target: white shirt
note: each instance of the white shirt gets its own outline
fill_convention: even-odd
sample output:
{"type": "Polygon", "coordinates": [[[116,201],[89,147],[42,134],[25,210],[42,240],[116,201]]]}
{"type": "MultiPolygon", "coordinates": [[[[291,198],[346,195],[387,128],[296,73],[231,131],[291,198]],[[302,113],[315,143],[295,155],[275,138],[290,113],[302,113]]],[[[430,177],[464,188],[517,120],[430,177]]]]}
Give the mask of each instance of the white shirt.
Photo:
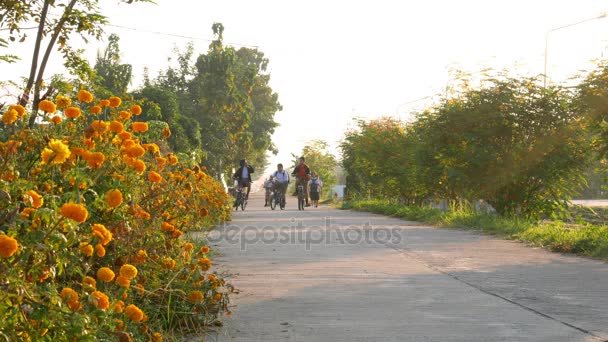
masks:
{"type": "Polygon", "coordinates": [[[278,181],[280,183],[284,183],[289,181],[289,175],[285,170],[281,171],[283,172],[275,171],[273,175],[277,182],[278,181]]]}

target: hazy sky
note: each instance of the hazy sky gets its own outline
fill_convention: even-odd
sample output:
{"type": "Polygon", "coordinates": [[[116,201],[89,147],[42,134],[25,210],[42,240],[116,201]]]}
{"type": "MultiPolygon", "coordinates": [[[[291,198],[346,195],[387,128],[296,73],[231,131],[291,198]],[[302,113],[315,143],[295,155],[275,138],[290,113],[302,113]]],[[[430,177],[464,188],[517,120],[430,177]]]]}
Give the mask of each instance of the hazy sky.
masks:
{"type": "MultiPolygon", "coordinates": [[[[596,17],[608,9],[608,0],[555,1],[551,0],[466,0],[390,1],[386,0],[330,1],[311,0],[304,2],[284,0],[156,0],[157,4],[117,4],[116,0],[101,0],[102,5],[112,25],[105,32],[119,34],[123,63],[133,64],[135,78],[133,87],[140,85],[144,67],[148,67],[152,76],[168,65],[167,59],[175,46],[182,50],[190,40],[194,43],[195,54],[205,53],[212,35],[211,27],[214,22],[221,22],[225,26],[224,43],[258,47],[270,59],[271,87],[278,93],[284,110],[275,116],[280,125],[273,138],[281,153],[271,161],[289,163],[291,153],[298,154],[307,142],[314,138],[324,139],[335,148],[353,117],[372,118],[390,114],[406,119],[411,110],[421,109],[428,101],[411,102],[441,92],[449,82],[449,69],[461,69],[474,73],[486,67],[512,69],[515,74],[531,75],[543,73],[546,32],[558,27],[596,17]],[[160,33],[200,38],[191,40],[160,33]]],[[[582,69],[588,68],[590,59],[600,58],[608,45],[608,17],[553,31],[548,36],[548,76],[555,81],[560,81],[582,69]]],[[[25,54],[27,62],[11,66],[0,64],[0,80],[26,76],[34,41],[28,40],[27,44],[13,45],[17,53],[25,54]]],[[[86,47],[92,64],[98,49],[106,45],[106,41],[89,43],[86,47]]],[[[47,76],[62,71],[58,54],[54,53],[47,76]]]]}

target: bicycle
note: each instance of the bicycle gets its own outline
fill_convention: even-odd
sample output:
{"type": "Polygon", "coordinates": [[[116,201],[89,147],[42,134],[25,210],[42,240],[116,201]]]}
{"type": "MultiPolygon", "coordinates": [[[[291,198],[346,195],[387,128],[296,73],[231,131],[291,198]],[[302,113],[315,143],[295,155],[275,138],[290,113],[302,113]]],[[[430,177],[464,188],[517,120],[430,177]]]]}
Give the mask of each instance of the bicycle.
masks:
{"type": "Polygon", "coordinates": [[[305,198],[304,187],[300,182],[297,186],[298,207],[298,210],[304,210],[305,204],[305,198]]]}
{"type": "Polygon", "coordinates": [[[235,210],[239,211],[238,210],[238,209],[240,205],[241,210],[244,211],[247,205],[247,201],[246,196],[243,192],[243,187],[240,183],[237,188],[236,197],[234,205],[235,210]]]}
{"type": "Polygon", "coordinates": [[[277,203],[282,211],[285,207],[285,203],[281,188],[279,186],[275,185],[273,188],[271,196],[270,203],[271,210],[275,210],[277,203]]]}

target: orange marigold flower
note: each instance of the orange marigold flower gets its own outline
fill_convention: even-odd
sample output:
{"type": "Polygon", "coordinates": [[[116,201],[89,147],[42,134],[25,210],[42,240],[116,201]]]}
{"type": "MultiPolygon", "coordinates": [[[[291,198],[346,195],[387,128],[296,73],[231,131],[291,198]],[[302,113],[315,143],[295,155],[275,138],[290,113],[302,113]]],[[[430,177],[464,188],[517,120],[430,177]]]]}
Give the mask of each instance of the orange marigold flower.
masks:
{"type": "Polygon", "coordinates": [[[120,111],[119,114],[120,119],[124,121],[130,119],[132,115],[129,111],[120,111]]]}
{"type": "Polygon", "coordinates": [[[76,118],[80,116],[81,115],[81,111],[79,108],[75,107],[68,107],[67,109],[66,107],[64,114],[69,118],[76,118]]]}
{"type": "Polygon", "coordinates": [[[143,311],[136,306],[132,304],[129,304],[125,309],[125,313],[127,317],[135,322],[140,322],[144,318],[144,314],[143,311]]]}
{"type": "Polygon", "coordinates": [[[172,238],[176,238],[180,237],[183,233],[181,230],[175,229],[172,233],[171,231],[172,238]]]}
{"type": "Polygon", "coordinates": [[[213,299],[214,301],[218,301],[221,300],[222,296],[222,294],[221,293],[217,293],[213,295],[213,299]]]}
{"type": "Polygon", "coordinates": [[[131,133],[126,131],[123,131],[118,134],[118,137],[124,141],[129,140],[131,139],[132,135],[131,133]]]}
{"type": "Polygon", "coordinates": [[[104,282],[110,282],[114,279],[115,275],[115,274],[110,268],[106,267],[101,267],[97,272],[97,279],[98,279],[104,282]]]}
{"type": "Polygon", "coordinates": [[[130,109],[131,113],[133,113],[135,115],[140,115],[142,112],[142,108],[138,105],[132,105],[130,109]]]}
{"type": "Polygon", "coordinates": [[[82,242],[79,247],[79,250],[80,252],[88,257],[92,256],[94,252],[94,250],[93,246],[86,242],[82,242]]]}
{"type": "Polygon", "coordinates": [[[164,231],[171,232],[175,230],[175,229],[174,225],[173,225],[168,222],[163,222],[161,226],[161,229],[164,231]]]}
{"type": "Polygon", "coordinates": [[[72,203],[64,203],[60,209],[60,214],[64,217],[75,221],[81,223],[85,222],[88,216],[88,212],[85,206],[80,204],[72,203]]]}
{"type": "Polygon", "coordinates": [[[131,128],[134,132],[146,132],[148,129],[148,124],[145,122],[133,122],[131,128]]]}
{"type": "Polygon", "coordinates": [[[171,153],[170,152],[167,156],[169,164],[172,165],[176,165],[178,162],[178,158],[174,155],[171,153]]]}
{"type": "Polygon", "coordinates": [[[97,106],[93,106],[90,108],[90,112],[95,115],[96,115],[100,113],[101,113],[102,109],[101,107],[96,105],[97,106]]]}
{"type": "Polygon", "coordinates": [[[161,175],[154,171],[150,171],[148,175],[148,178],[151,182],[158,183],[162,182],[163,178],[161,175]]]}
{"type": "Polygon", "coordinates": [[[121,300],[120,300],[114,304],[113,310],[117,313],[121,313],[123,312],[125,303],[121,300]]]}
{"type": "Polygon", "coordinates": [[[109,124],[107,122],[100,120],[96,120],[92,122],[91,127],[92,127],[94,131],[101,133],[106,132],[108,128],[109,124]]]}
{"type": "Polygon", "coordinates": [[[97,244],[95,247],[95,251],[97,256],[100,257],[100,258],[105,256],[106,252],[105,248],[100,244],[97,244]]]}
{"type": "Polygon", "coordinates": [[[212,264],[210,259],[206,258],[201,258],[200,260],[199,258],[198,264],[203,271],[205,271],[209,270],[212,264]]]}
{"type": "Polygon", "coordinates": [[[151,338],[152,340],[152,342],[162,342],[163,338],[162,340],[162,335],[159,333],[157,332],[153,334],[151,338]]]}
{"type": "Polygon", "coordinates": [[[116,189],[110,189],[106,194],[106,202],[110,208],[115,208],[122,204],[123,200],[123,196],[120,190],[116,189]]]}
{"type": "Polygon", "coordinates": [[[71,105],[71,99],[67,97],[60,95],[58,95],[55,100],[57,107],[61,108],[65,108],[71,105]]]}
{"type": "Polygon", "coordinates": [[[105,160],[105,156],[103,153],[99,152],[93,152],[95,153],[91,153],[86,156],[86,159],[90,167],[95,169],[101,167],[105,160]]]}
{"type": "Polygon", "coordinates": [[[157,153],[160,152],[160,149],[158,145],[154,143],[151,143],[147,144],[143,144],[142,146],[148,151],[153,153],[157,153]]]}
{"type": "Polygon", "coordinates": [[[201,252],[205,254],[208,253],[209,253],[210,249],[208,246],[202,246],[200,250],[201,252]]]}
{"type": "Polygon", "coordinates": [[[29,219],[32,212],[35,212],[35,209],[30,207],[26,207],[28,208],[24,208],[20,215],[22,219],[29,219]]]}
{"type": "Polygon", "coordinates": [[[162,132],[163,137],[166,139],[170,137],[171,136],[171,132],[169,128],[167,127],[165,127],[162,132]]]}
{"type": "Polygon", "coordinates": [[[82,102],[89,103],[93,101],[93,95],[89,92],[85,90],[80,90],[78,93],[78,100],[82,102]]]}
{"type": "Polygon", "coordinates": [[[132,265],[128,264],[124,264],[126,265],[121,266],[119,273],[121,277],[122,276],[130,280],[136,277],[138,272],[136,267],[132,265]]]}
{"type": "Polygon", "coordinates": [[[145,163],[141,160],[135,160],[133,163],[133,167],[136,171],[137,172],[141,174],[144,172],[145,172],[146,168],[145,163]]]}
{"type": "Polygon", "coordinates": [[[11,105],[9,108],[9,110],[12,109],[16,110],[18,114],[19,117],[21,117],[25,114],[26,110],[22,105],[18,104],[14,105],[11,105]]]}
{"type": "Polygon", "coordinates": [[[176,265],[176,261],[171,258],[164,258],[162,262],[162,267],[165,269],[173,269],[176,265]]]}
{"type": "Polygon", "coordinates": [[[185,244],[184,245],[184,250],[189,252],[193,250],[194,246],[192,243],[187,243],[185,244]]]}
{"type": "Polygon", "coordinates": [[[96,288],[96,280],[93,278],[89,276],[86,276],[83,280],[82,282],[85,287],[87,286],[91,288],[96,288]]]}
{"type": "Polygon", "coordinates": [[[119,133],[123,131],[124,129],[123,124],[120,122],[114,120],[110,122],[110,131],[115,133],[119,133]]]}
{"type": "Polygon", "coordinates": [[[98,291],[94,291],[91,295],[93,303],[95,306],[102,310],[104,310],[108,309],[110,304],[108,296],[102,292],[98,291]]]}
{"type": "Polygon", "coordinates": [[[200,291],[194,291],[189,294],[188,298],[191,302],[196,303],[200,303],[204,300],[204,296],[202,292],[200,291]]]}
{"type": "Polygon", "coordinates": [[[100,106],[105,107],[109,106],[110,105],[110,101],[106,99],[102,100],[100,100],[100,106]]]}
{"type": "Polygon", "coordinates": [[[117,282],[119,286],[126,288],[129,288],[130,286],[130,281],[128,278],[119,275],[116,279],[116,283],[117,282]]]}
{"type": "Polygon", "coordinates": [[[17,240],[7,235],[3,234],[1,235],[0,236],[0,257],[5,258],[11,257],[17,250],[19,246],[17,240]]]}
{"type": "Polygon", "coordinates": [[[79,297],[78,293],[71,288],[67,287],[60,292],[60,296],[68,305],[72,310],[78,310],[80,307],[79,301],[79,297]]]}
{"type": "Polygon", "coordinates": [[[30,190],[26,192],[26,196],[29,198],[25,199],[30,202],[31,206],[35,208],[39,208],[43,205],[44,201],[43,197],[33,190],[30,190]]]}
{"type": "Polygon", "coordinates": [[[13,124],[19,117],[18,113],[17,111],[13,109],[9,109],[2,114],[2,118],[1,119],[4,124],[7,125],[13,124]]]}
{"type": "Polygon", "coordinates": [[[60,116],[56,115],[51,118],[51,122],[54,124],[60,124],[63,120],[60,116]]]}
{"type": "Polygon", "coordinates": [[[111,242],[112,238],[112,234],[104,225],[100,224],[94,224],[92,227],[93,232],[93,236],[99,238],[99,242],[104,246],[111,242]]]}
{"type": "Polygon", "coordinates": [[[124,181],[125,179],[125,177],[119,174],[115,173],[113,173],[112,175],[112,179],[113,178],[119,181],[124,181]]]}
{"type": "Polygon", "coordinates": [[[116,107],[120,106],[122,101],[119,97],[114,96],[109,98],[109,106],[112,107],[116,107]]]}
{"type": "Polygon", "coordinates": [[[52,114],[56,112],[56,107],[54,103],[50,101],[46,100],[44,100],[40,102],[38,106],[39,109],[50,114],[52,114]]]}
{"type": "Polygon", "coordinates": [[[145,150],[141,145],[137,144],[136,144],[125,149],[124,152],[126,155],[132,158],[135,158],[143,156],[145,154],[145,150]]]}

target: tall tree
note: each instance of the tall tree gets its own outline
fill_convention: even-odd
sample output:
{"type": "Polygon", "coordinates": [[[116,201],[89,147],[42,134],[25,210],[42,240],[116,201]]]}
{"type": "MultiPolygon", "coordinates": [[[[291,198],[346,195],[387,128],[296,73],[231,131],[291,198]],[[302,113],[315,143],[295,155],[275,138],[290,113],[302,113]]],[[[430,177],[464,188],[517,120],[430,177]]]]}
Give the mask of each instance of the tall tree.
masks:
{"type": "MultiPolygon", "coordinates": [[[[21,105],[25,105],[30,102],[30,94],[33,89],[34,95],[32,102],[32,115],[29,122],[32,127],[36,121],[38,105],[42,98],[41,92],[44,74],[50,55],[54,47],[58,44],[58,50],[63,55],[66,65],[75,70],[89,67],[87,62],[80,55],[80,51],[73,49],[69,44],[69,40],[73,35],[78,34],[87,42],[87,37],[91,36],[97,39],[101,36],[103,25],[107,23],[106,17],[99,12],[98,0],[33,0],[29,1],[5,0],[0,3],[0,28],[9,28],[8,42],[17,40],[21,42],[26,40],[26,34],[22,33],[22,29],[34,22],[37,23],[37,30],[29,77],[23,94],[20,100],[21,105]],[[62,14],[57,17],[48,17],[50,8],[57,8],[62,9],[62,14]],[[50,37],[41,58],[43,39],[50,37]]],[[[138,2],[152,2],[152,0],[120,0],[127,3],[138,2]]],[[[6,45],[7,40],[3,38],[2,45],[6,45]]]]}
{"type": "Polygon", "coordinates": [[[127,92],[127,88],[132,79],[132,66],[129,64],[120,64],[120,59],[119,36],[115,34],[111,34],[108,39],[108,45],[103,53],[98,52],[96,62],[94,69],[96,73],[96,82],[101,88],[97,95],[104,97],[108,97],[114,95],[122,95],[127,92]]]}

